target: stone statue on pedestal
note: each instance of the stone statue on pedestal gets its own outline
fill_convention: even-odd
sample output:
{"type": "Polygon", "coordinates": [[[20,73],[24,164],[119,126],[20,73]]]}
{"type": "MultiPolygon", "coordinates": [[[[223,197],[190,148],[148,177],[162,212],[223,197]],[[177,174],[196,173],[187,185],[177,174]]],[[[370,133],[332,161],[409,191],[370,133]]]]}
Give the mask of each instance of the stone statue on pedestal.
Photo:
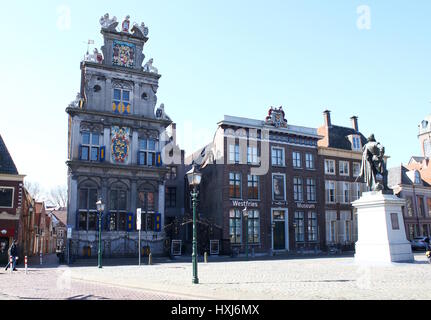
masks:
{"type": "Polygon", "coordinates": [[[368,141],[363,147],[362,161],[359,178],[363,178],[369,188],[373,191],[382,191],[389,190],[387,183],[387,177],[388,173],[386,167],[384,159],[385,149],[380,143],[375,140],[374,133],[369,136],[368,141]]]}

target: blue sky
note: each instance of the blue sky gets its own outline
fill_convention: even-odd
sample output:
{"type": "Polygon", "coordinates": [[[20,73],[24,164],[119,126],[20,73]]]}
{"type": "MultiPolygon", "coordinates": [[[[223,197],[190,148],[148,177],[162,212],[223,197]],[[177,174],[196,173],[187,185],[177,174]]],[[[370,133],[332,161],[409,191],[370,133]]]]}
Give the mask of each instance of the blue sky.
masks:
{"type": "Polygon", "coordinates": [[[8,147],[21,174],[26,174],[30,180],[39,182],[46,189],[66,182],[67,116],[64,110],[79,90],[80,78],[79,64],[87,48],[86,41],[91,38],[99,49],[102,44],[99,19],[106,12],[122,21],[125,15],[130,14],[132,23],[144,21],[149,28],[149,39],[144,50],[147,59],[154,58],[154,64],[162,75],[158,95],[158,103],[163,102],[167,113],[177,124],[179,144],[189,153],[212,139],[218,121],[226,114],[264,120],[269,106],[284,106],[289,124],[317,127],[323,123],[323,110],[331,110],[333,124],[349,126],[352,114],[359,116],[359,128],[367,136],[372,132],[387,149],[390,167],[408,161],[411,155],[420,155],[417,133],[420,120],[431,111],[430,99],[431,59],[431,2],[382,0],[376,1],[318,0],[290,1],[141,1],[135,1],[38,1],[6,2],[0,12],[2,48],[0,52],[0,65],[2,101],[0,116],[0,132],[8,147]],[[370,11],[370,29],[359,29],[357,7],[366,4],[370,11]]]}

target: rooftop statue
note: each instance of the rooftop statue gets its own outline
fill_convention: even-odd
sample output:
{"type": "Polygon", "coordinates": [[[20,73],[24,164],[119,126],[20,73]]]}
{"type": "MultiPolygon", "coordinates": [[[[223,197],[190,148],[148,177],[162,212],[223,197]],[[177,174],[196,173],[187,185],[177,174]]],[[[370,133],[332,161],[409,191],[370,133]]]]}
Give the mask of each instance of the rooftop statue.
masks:
{"type": "Polygon", "coordinates": [[[117,18],[115,16],[111,19],[110,20],[109,15],[107,12],[105,15],[101,17],[99,21],[102,27],[102,29],[105,29],[111,31],[116,31],[116,27],[118,26],[117,18]]]}
{"type": "Polygon", "coordinates": [[[69,107],[77,108],[81,108],[82,106],[82,100],[83,100],[81,95],[79,91],[76,96],[76,99],[69,104],[69,107]]]}
{"type": "Polygon", "coordinates": [[[159,108],[156,111],[156,118],[158,119],[171,120],[170,118],[165,112],[164,108],[164,104],[162,103],[161,103],[159,108]]]}
{"type": "Polygon", "coordinates": [[[130,22],[130,17],[131,16],[127,15],[124,20],[122,24],[122,31],[125,32],[129,32],[130,22]]]}
{"type": "Polygon", "coordinates": [[[153,58],[150,58],[148,62],[143,66],[143,71],[148,72],[154,73],[158,74],[158,70],[157,68],[153,66],[153,58]]]}
{"type": "Polygon", "coordinates": [[[148,27],[145,26],[144,22],[142,22],[140,26],[135,22],[133,25],[133,27],[131,30],[134,35],[139,37],[142,38],[147,37],[148,33],[148,27]]]}
{"type": "Polygon", "coordinates": [[[363,151],[361,168],[360,173],[357,179],[364,178],[367,185],[372,191],[380,191],[389,190],[387,183],[387,177],[388,173],[386,167],[384,159],[385,149],[380,143],[375,140],[374,134],[371,134],[367,141],[368,141],[363,147],[362,151],[363,151]]]}
{"type": "Polygon", "coordinates": [[[103,59],[103,57],[101,53],[100,54],[97,48],[94,48],[93,54],[86,54],[85,59],[85,61],[89,61],[98,63],[102,63],[103,59]]]}

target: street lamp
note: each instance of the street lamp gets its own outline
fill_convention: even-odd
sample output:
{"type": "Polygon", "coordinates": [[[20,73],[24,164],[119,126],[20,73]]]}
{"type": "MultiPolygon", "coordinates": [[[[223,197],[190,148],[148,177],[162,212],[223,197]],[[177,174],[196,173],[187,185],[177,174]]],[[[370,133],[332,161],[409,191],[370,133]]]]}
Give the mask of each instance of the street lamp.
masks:
{"type": "Polygon", "coordinates": [[[199,283],[197,272],[197,242],[196,219],[196,205],[198,194],[197,187],[201,181],[202,175],[197,168],[196,164],[194,162],[192,169],[186,173],[188,180],[190,186],[194,188],[191,194],[193,206],[193,238],[192,247],[193,245],[192,253],[193,273],[193,277],[192,281],[195,285],[199,283]]]}
{"type": "Polygon", "coordinates": [[[245,247],[246,255],[246,260],[248,260],[248,211],[246,206],[243,210],[243,215],[245,219],[246,238],[246,243],[245,247]]]}
{"type": "Polygon", "coordinates": [[[104,206],[105,206],[100,197],[99,199],[96,203],[97,207],[97,211],[99,212],[99,236],[98,255],[98,268],[102,268],[102,254],[101,243],[102,245],[101,239],[102,221],[102,214],[104,210],[104,206]]]}

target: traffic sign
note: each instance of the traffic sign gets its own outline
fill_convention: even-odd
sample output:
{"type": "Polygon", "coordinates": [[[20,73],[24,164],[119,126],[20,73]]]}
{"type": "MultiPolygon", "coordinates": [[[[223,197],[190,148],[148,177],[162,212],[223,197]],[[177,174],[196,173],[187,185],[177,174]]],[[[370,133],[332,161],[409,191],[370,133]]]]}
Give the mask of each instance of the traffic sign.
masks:
{"type": "Polygon", "coordinates": [[[141,230],[141,208],[137,208],[137,219],[136,217],[137,225],[137,230],[141,230]]]}

